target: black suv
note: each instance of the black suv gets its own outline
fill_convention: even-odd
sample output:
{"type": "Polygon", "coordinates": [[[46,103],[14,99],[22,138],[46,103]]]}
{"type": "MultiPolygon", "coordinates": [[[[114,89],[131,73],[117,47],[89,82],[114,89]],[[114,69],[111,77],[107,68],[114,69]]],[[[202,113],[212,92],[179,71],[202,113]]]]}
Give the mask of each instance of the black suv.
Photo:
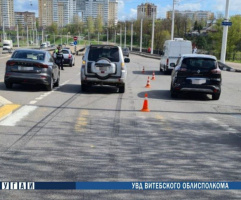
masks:
{"type": "Polygon", "coordinates": [[[173,63],[169,64],[175,68],[172,73],[171,80],[171,86],[170,90],[172,98],[176,98],[179,93],[190,92],[196,92],[200,93],[211,94],[213,100],[218,100],[220,96],[221,92],[221,85],[222,79],[221,74],[221,70],[219,69],[216,57],[208,55],[189,54],[183,55],[178,59],[177,64],[173,63]]]}

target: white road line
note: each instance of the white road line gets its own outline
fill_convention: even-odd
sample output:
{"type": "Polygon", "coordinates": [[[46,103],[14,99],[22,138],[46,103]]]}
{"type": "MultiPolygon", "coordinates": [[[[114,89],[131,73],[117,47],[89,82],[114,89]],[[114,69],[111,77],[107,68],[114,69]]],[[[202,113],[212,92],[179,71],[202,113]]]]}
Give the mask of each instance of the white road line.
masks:
{"type": "Polygon", "coordinates": [[[32,104],[32,105],[37,103],[37,101],[30,101],[29,105],[30,104],[32,104]]]}
{"type": "Polygon", "coordinates": [[[0,97],[0,104],[4,104],[2,105],[8,104],[12,104],[12,102],[8,100],[1,96],[0,97]]]}
{"type": "Polygon", "coordinates": [[[2,121],[0,123],[1,126],[14,126],[26,116],[30,114],[32,112],[38,108],[37,106],[30,106],[26,105],[22,107],[11,115],[2,121]]]}
{"type": "Polygon", "coordinates": [[[235,129],[230,127],[229,125],[225,124],[224,124],[217,119],[215,118],[209,117],[209,121],[210,120],[215,123],[221,127],[225,129],[225,131],[229,132],[230,133],[238,133],[238,130],[235,129]]]}

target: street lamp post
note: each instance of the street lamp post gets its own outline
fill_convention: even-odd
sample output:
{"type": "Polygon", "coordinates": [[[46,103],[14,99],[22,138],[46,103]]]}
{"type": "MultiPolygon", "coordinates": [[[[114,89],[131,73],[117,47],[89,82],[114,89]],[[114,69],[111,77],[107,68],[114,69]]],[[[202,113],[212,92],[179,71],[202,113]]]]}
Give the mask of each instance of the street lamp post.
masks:
{"type": "Polygon", "coordinates": [[[172,17],[172,23],[171,36],[171,40],[175,39],[174,38],[174,27],[175,13],[175,6],[176,0],[173,0],[173,4],[172,17]]]}
{"type": "Polygon", "coordinates": [[[141,19],[141,28],[140,32],[141,30],[140,39],[140,52],[142,52],[142,33],[143,29],[142,31],[143,27],[143,19],[141,19]]]}
{"type": "Polygon", "coordinates": [[[153,54],[154,45],[154,41],[155,27],[155,23],[154,12],[151,14],[153,14],[153,18],[152,31],[152,36],[151,49],[151,54],[153,54]]]}
{"type": "MultiPolygon", "coordinates": [[[[223,29],[222,47],[221,52],[221,62],[224,63],[225,63],[226,57],[227,40],[228,36],[228,26],[224,26],[223,29]]],[[[226,5],[225,16],[225,20],[223,21],[228,22],[229,22],[229,0],[226,0],[226,5]]]]}
{"type": "Polygon", "coordinates": [[[107,32],[107,43],[108,45],[108,41],[109,33],[108,28],[106,28],[107,32]]]}
{"type": "Polygon", "coordinates": [[[126,22],[125,25],[125,40],[124,47],[126,47],[126,22]]]}
{"type": "Polygon", "coordinates": [[[132,21],[131,28],[131,52],[133,48],[133,23],[132,21]]]}

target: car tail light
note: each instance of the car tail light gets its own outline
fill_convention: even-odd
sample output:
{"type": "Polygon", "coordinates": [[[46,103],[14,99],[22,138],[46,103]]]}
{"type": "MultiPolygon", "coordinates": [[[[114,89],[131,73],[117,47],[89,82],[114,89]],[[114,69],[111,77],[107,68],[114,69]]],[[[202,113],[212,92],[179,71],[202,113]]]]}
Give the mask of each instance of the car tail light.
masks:
{"type": "Polygon", "coordinates": [[[48,68],[48,65],[42,64],[35,64],[37,67],[42,68],[48,68]]]}
{"type": "Polygon", "coordinates": [[[166,65],[167,67],[169,63],[169,59],[167,59],[166,61],[166,65]]]}
{"type": "Polygon", "coordinates": [[[72,55],[70,53],[68,58],[72,58],[72,55]]]}
{"type": "Polygon", "coordinates": [[[218,68],[211,70],[211,73],[214,74],[221,74],[221,70],[218,68]]]}
{"type": "Polygon", "coordinates": [[[125,63],[123,61],[121,64],[121,69],[124,70],[125,68],[124,69],[125,63]]]}
{"type": "Polygon", "coordinates": [[[15,65],[16,63],[13,61],[7,61],[6,65],[11,66],[15,65]]]}

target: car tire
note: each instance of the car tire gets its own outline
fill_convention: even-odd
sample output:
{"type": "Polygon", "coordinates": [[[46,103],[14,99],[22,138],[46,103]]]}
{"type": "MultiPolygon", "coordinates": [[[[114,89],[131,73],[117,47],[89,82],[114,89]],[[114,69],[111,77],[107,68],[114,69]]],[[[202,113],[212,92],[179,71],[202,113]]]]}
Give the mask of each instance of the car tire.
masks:
{"type": "Polygon", "coordinates": [[[160,65],[160,72],[163,72],[163,70],[161,66],[161,63],[160,65]]]}
{"type": "Polygon", "coordinates": [[[5,81],[5,85],[7,89],[11,89],[13,85],[12,83],[6,82],[5,81]]]}
{"type": "Polygon", "coordinates": [[[85,84],[81,84],[81,88],[83,92],[86,92],[87,91],[89,86],[88,86],[85,84]]]}
{"type": "Polygon", "coordinates": [[[54,87],[59,87],[60,78],[60,74],[59,73],[57,81],[54,83],[54,87]]]}
{"type": "Polygon", "coordinates": [[[212,94],[212,100],[219,100],[221,93],[214,93],[216,94],[212,94]]]}
{"type": "Polygon", "coordinates": [[[53,77],[51,77],[49,85],[46,86],[46,90],[48,91],[52,91],[54,85],[53,81],[53,77]]]}
{"type": "Polygon", "coordinates": [[[73,65],[72,61],[69,65],[71,68],[73,65]]]}
{"type": "Polygon", "coordinates": [[[119,93],[125,93],[125,84],[121,86],[119,88],[119,93]]]}
{"type": "Polygon", "coordinates": [[[174,91],[172,85],[170,90],[171,96],[171,98],[177,98],[178,97],[178,93],[174,91]]]}

